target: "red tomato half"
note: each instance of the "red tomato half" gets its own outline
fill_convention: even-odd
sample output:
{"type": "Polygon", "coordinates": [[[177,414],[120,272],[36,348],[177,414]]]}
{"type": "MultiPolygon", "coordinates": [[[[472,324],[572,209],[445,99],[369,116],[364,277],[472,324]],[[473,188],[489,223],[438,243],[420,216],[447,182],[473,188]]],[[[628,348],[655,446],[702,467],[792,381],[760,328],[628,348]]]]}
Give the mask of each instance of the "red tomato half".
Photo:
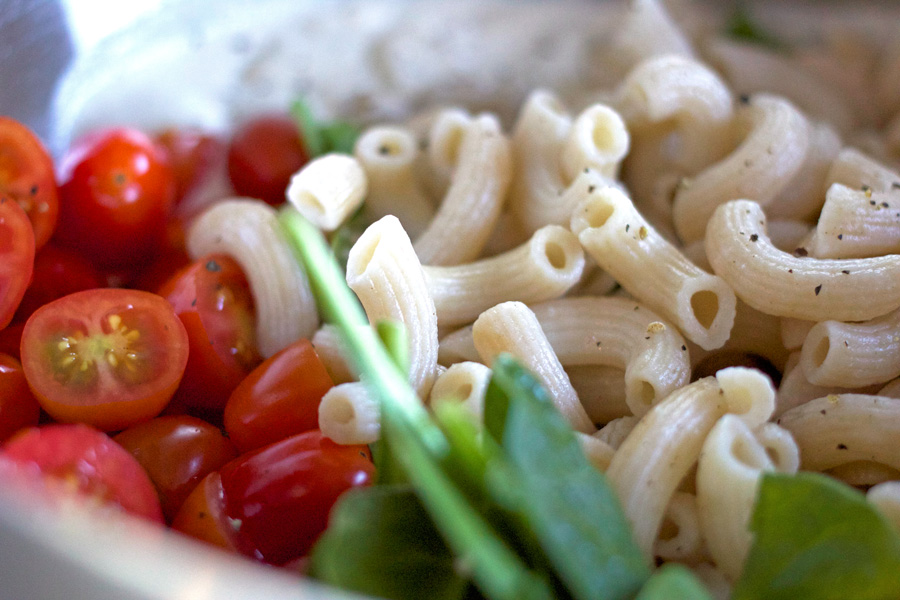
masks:
{"type": "Polygon", "coordinates": [[[27,429],[10,439],[0,450],[0,474],[5,482],[14,477],[32,481],[42,477],[49,491],[59,493],[75,492],[87,498],[120,508],[132,514],[162,524],[162,514],[156,492],[146,473],[132,456],[103,433],[83,425],[48,425],[43,427],[27,429]]]}
{"type": "Polygon", "coordinates": [[[49,243],[35,255],[32,280],[14,317],[15,322],[24,321],[36,310],[45,304],[69,294],[102,286],[103,282],[100,274],[90,261],[75,251],[58,247],[49,243]]]}
{"type": "Polygon", "coordinates": [[[132,454],[146,470],[159,493],[163,511],[168,521],[173,518],[189,494],[206,475],[217,470],[238,455],[235,448],[219,429],[199,419],[188,416],[164,416],[136,425],[116,435],[113,439],[132,454]]]}
{"type": "Polygon", "coordinates": [[[188,349],[187,334],[170,306],[163,298],[147,292],[119,289],[96,289],[71,294],[39,308],[27,322],[23,333],[21,359],[29,385],[45,411],[59,421],[87,423],[104,430],[119,430],[155,416],[165,407],[179,383],[187,361],[188,349]]]}
{"type": "Polygon", "coordinates": [[[33,230],[26,214],[19,204],[4,197],[0,197],[0,330],[7,326],[11,321],[24,295],[32,276],[35,253],[35,239],[33,230]]]}
{"type": "Polygon", "coordinates": [[[181,385],[176,393],[176,400],[186,406],[213,410],[221,413],[230,394],[240,382],[261,360],[256,348],[253,304],[248,282],[238,264],[227,255],[210,255],[199,260],[174,275],[159,291],[169,301],[188,333],[190,350],[187,367],[181,385]]]}
{"type": "Polygon", "coordinates": [[[318,429],[318,407],[322,397],[334,384],[309,340],[302,339],[282,350],[265,361],[245,378],[232,393],[225,407],[224,424],[231,440],[240,451],[246,452],[302,432],[318,429]]]}
{"type": "Polygon", "coordinates": [[[7,354],[0,353],[0,444],[22,428],[36,426],[40,417],[40,407],[29,388],[19,361],[7,354]]]}
{"type": "Polygon", "coordinates": [[[133,267],[144,263],[163,238],[167,221],[172,210],[176,187],[174,176],[163,152],[144,133],[131,129],[113,129],[92,135],[78,142],[63,161],[60,195],[60,219],[65,225],[56,232],[61,243],[78,249],[101,266],[111,268],[133,267]]]}
{"type": "Polygon", "coordinates": [[[226,514],[236,526],[235,538],[242,553],[268,563],[280,565],[307,554],[318,537],[325,530],[330,510],[341,494],[354,487],[369,485],[374,478],[374,468],[366,446],[341,446],[324,437],[319,431],[311,431],[284,440],[240,457],[227,465],[220,471],[226,514]]]}
{"type": "Polygon", "coordinates": [[[51,236],[56,226],[58,215],[58,190],[54,174],[54,166],[51,158],[39,140],[27,127],[9,117],[0,117],[0,198],[12,199],[22,207],[31,222],[34,233],[36,248],[42,247],[51,236]]]}
{"type": "Polygon", "coordinates": [[[228,171],[231,182],[238,195],[260,199],[272,205],[281,205],[285,200],[285,193],[292,176],[308,162],[309,158],[301,140],[301,135],[294,121],[290,117],[279,115],[268,115],[253,119],[239,128],[232,138],[228,151],[228,171]]]}

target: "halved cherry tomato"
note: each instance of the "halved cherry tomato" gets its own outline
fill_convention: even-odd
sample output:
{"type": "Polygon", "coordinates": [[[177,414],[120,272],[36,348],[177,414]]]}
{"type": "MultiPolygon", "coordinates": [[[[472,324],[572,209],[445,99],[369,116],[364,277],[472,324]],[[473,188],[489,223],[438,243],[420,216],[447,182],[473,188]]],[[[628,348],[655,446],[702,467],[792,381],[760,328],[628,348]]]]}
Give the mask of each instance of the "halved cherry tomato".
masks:
{"type": "Polygon", "coordinates": [[[14,201],[0,195],[0,330],[10,323],[24,295],[32,276],[35,253],[35,239],[32,227],[24,210],[14,201]]]}
{"type": "Polygon", "coordinates": [[[280,565],[307,554],[316,540],[326,527],[329,512],[340,495],[351,488],[368,485],[372,482],[375,470],[366,446],[344,446],[336,444],[316,430],[294,436],[239,457],[220,470],[226,515],[236,527],[235,540],[241,552],[264,562],[280,565]]]}
{"type": "Polygon", "coordinates": [[[225,515],[225,503],[220,474],[216,471],[206,476],[191,492],[172,521],[171,528],[194,538],[236,554],[240,553],[236,542],[237,524],[225,515]]]}
{"type": "Polygon", "coordinates": [[[246,452],[302,432],[318,429],[318,406],[322,397],[334,384],[309,340],[301,339],[272,356],[251,372],[233,391],[225,407],[224,424],[231,440],[240,451],[246,452]]]}
{"type": "Polygon", "coordinates": [[[54,174],[54,166],[51,158],[40,141],[27,127],[9,117],[0,117],[0,197],[16,201],[23,209],[31,222],[34,233],[36,249],[42,247],[50,238],[56,226],[59,208],[58,199],[58,190],[54,174]]]}
{"type": "Polygon", "coordinates": [[[34,260],[34,269],[31,283],[27,289],[14,317],[14,322],[25,321],[36,310],[45,304],[74,292],[102,287],[103,281],[99,272],[85,257],[73,250],[58,247],[53,244],[48,244],[37,253],[34,260]]]}
{"type": "Polygon", "coordinates": [[[48,492],[60,494],[76,492],[87,499],[118,507],[132,514],[162,524],[162,514],[156,492],[149,478],[137,461],[125,450],[103,433],[85,425],[48,425],[24,430],[10,439],[0,450],[0,477],[6,483],[13,479],[20,479],[27,484],[42,481],[48,492]]]}
{"type": "Polygon", "coordinates": [[[96,289],[71,294],[48,304],[37,310],[28,320],[23,333],[21,358],[28,383],[44,410],[57,420],[65,422],[83,422],[104,430],[119,430],[156,416],[165,406],[177,387],[187,362],[188,346],[187,333],[170,306],[163,298],[147,292],[121,289],[96,289]]]}
{"type": "Polygon", "coordinates": [[[230,143],[228,153],[228,173],[237,194],[260,199],[272,205],[281,205],[285,200],[285,193],[292,175],[303,167],[309,160],[296,124],[291,118],[281,115],[264,115],[249,121],[236,131],[230,143]]]}
{"type": "Polygon", "coordinates": [[[113,439],[132,454],[148,473],[159,494],[163,512],[168,521],[173,518],[186,498],[202,479],[236,457],[238,452],[219,429],[200,419],[188,416],[163,416],[134,426],[116,435],[113,439]]]}
{"type": "Polygon", "coordinates": [[[175,274],[159,291],[169,301],[187,331],[190,347],[188,362],[181,385],[176,393],[176,401],[191,407],[210,409],[221,413],[230,394],[245,376],[261,361],[255,342],[255,322],[252,298],[247,281],[238,264],[227,255],[210,255],[197,261],[175,274]]]}
{"type": "Polygon", "coordinates": [[[186,249],[186,235],[182,221],[172,218],[167,224],[165,237],[154,256],[151,263],[129,282],[128,287],[139,289],[156,293],[168,281],[179,271],[192,264],[186,249]]]}
{"type": "Polygon", "coordinates": [[[156,135],[155,139],[165,152],[174,174],[176,185],[176,204],[188,196],[192,190],[208,176],[217,164],[225,160],[226,147],[222,140],[197,129],[191,128],[169,128],[156,135]]]}
{"type": "Polygon", "coordinates": [[[37,426],[40,416],[40,407],[29,388],[19,361],[7,354],[0,353],[0,444],[22,428],[37,426]]]}
{"type": "Polygon", "coordinates": [[[58,229],[57,236],[61,243],[78,249],[102,267],[119,268],[139,265],[147,261],[162,239],[174,203],[176,186],[174,176],[164,154],[149,137],[136,130],[121,128],[96,133],[78,142],[66,157],[61,168],[60,217],[65,226],[58,229]]]}

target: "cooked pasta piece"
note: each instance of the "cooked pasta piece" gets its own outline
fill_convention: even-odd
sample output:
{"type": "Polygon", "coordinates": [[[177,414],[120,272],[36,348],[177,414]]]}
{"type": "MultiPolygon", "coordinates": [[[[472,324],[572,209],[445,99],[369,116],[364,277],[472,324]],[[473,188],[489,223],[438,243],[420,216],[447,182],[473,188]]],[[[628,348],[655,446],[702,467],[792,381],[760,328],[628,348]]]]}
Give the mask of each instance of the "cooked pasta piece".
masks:
{"type": "Polygon", "coordinates": [[[474,344],[472,329],[471,324],[441,337],[439,343],[439,352],[438,359],[440,364],[448,367],[455,363],[467,361],[478,362],[480,358],[474,344]]]}
{"type": "MultiPolygon", "coordinates": [[[[457,158],[451,177],[451,183],[435,215],[415,241],[414,247],[422,263],[430,265],[451,265],[467,262],[479,256],[495,226],[503,205],[512,174],[512,167],[509,141],[505,137],[496,118],[489,115],[481,115],[471,120],[460,134],[462,138],[458,143],[457,158]]],[[[452,154],[452,148],[445,151],[452,154]]]]}
{"type": "Polygon", "coordinates": [[[790,432],[776,423],[767,421],[755,429],[754,434],[766,453],[776,471],[784,473],[795,473],[799,470],[800,464],[799,449],[790,432]]]}
{"type": "Polygon", "coordinates": [[[585,256],[585,267],[580,281],[566,293],[570,296],[604,296],[614,291],[619,285],[612,276],[597,266],[595,262],[589,256],[585,256]]]}
{"type": "Polygon", "coordinates": [[[334,383],[338,384],[354,381],[358,378],[346,358],[347,354],[339,331],[336,326],[329,324],[323,324],[314,334],[311,339],[312,344],[334,383]]]}
{"type": "Polygon", "coordinates": [[[815,385],[826,386],[839,386],[855,388],[886,382],[900,375],[900,311],[895,311],[884,316],[866,322],[846,323],[835,321],[820,322],[811,329],[804,342],[801,352],[801,365],[808,380],[815,385]]]}
{"type": "Polygon", "coordinates": [[[512,134],[512,145],[515,168],[515,175],[510,190],[509,208],[525,232],[529,233],[549,224],[567,224],[578,196],[567,192],[567,188],[591,185],[613,185],[613,180],[602,175],[603,171],[614,171],[617,167],[609,165],[614,156],[619,156],[614,165],[623,158],[628,148],[628,135],[621,118],[608,108],[595,106],[589,108],[574,122],[558,99],[550,92],[538,90],[526,100],[512,134]],[[574,178],[585,170],[590,171],[594,180],[585,184],[574,178]]]}
{"type": "Polygon", "coordinates": [[[819,258],[861,258],[900,253],[900,191],[892,195],[874,192],[869,188],[852,189],[840,184],[833,184],[829,189],[815,229],[806,247],[810,255],[819,258]]]}
{"type": "Polygon", "coordinates": [[[823,471],[853,461],[872,461],[900,470],[900,455],[897,451],[897,441],[900,437],[900,399],[858,394],[838,394],[815,399],[782,414],[777,422],[794,436],[800,451],[802,469],[807,470],[823,471]]]}
{"type": "Polygon", "coordinates": [[[322,230],[331,231],[336,229],[360,207],[367,193],[367,182],[365,172],[357,160],[349,156],[337,154],[331,154],[314,159],[292,177],[286,192],[287,200],[305,217],[322,230]]]}
{"type": "Polygon", "coordinates": [[[380,411],[379,402],[370,392],[364,383],[357,382],[337,384],[325,394],[319,404],[319,427],[324,435],[339,444],[368,444],[380,439],[380,411]]]}
{"type": "Polygon", "coordinates": [[[809,332],[817,323],[813,321],[789,318],[781,318],[781,335],[782,343],[786,349],[793,351],[800,349],[809,332]]]}
{"type": "Polygon", "coordinates": [[[834,160],[828,173],[825,182],[828,187],[836,183],[840,183],[851,189],[861,189],[865,186],[874,192],[885,193],[900,193],[900,174],[854,148],[844,148],[834,160]]]}
{"type": "Polygon", "coordinates": [[[738,147],[729,155],[692,178],[684,180],[677,190],[674,198],[672,216],[676,231],[684,243],[703,238],[708,221],[718,206],[730,200],[750,198],[765,206],[785,190],[803,166],[810,144],[810,128],[806,118],[785,99],[758,93],[750,98],[737,115],[748,132],[738,147]]]}
{"type": "Polygon", "coordinates": [[[624,370],[613,367],[590,365],[563,365],[573,387],[576,391],[581,402],[592,422],[597,423],[608,423],[618,418],[630,415],[631,411],[626,402],[625,379],[624,370]]]}
{"type": "Polygon", "coordinates": [[[537,230],[527,242],[514,249],[500,255],[456,266],[425,266],[424,271],[429,293],[433,299],[439,324],[443,327],[453,326],[471,322],[485,310],[503,301],[515,300],[530,303],[560,297],[580,280],[585,261],[583,251],[575,235],[561,226],[549,225],[537,230]]]}
{"type": "Polygon", "coordinates": [[[868,386],[854,390],[846,387],[832,386],[818,386],[809,382],[800,363],[801,352],[796,351],[789,356],[781,382],[778,388],[776,409],[773,415],[777,417],[789,410],[812,400],[829,395],[852,392],[867,394],[875,394],[881,385],[868,386]]]}
{"type": "Polygon", "coordinates": [[[427,397],[436,375],[438,346],[437,321],[434,304],[429,293],[424,272],[410,241],[399,220],[393,216],[387,216],[369,226],[349,252],[346,276],[348,285],[358,296],[372,325],[381,320],[396,321],[405,327],[409,344],[409,382],[421,397],[427,397]]]}
{"type": "Polygon", "coordinates": [[[592,433],[595,429],[580,402],[577,395],[534,314],[528,307],[519,302],[505,302],[487,310],[478,317],[473,326],[473,339],[482,361],[490,365],[500,353],[508,353],[519,359],[525,367],[531,370],[544,385],[555,405],[576,431],[592,433]]]}
{"type": "Polygon", "coordinates": [[[731,285],[738,297],[757,310],[773,315],[815,321],[833,320],[848,321],[867,320],[887,313],[900,307],[900,256],[887,256],[859,259],[820,259],[797,257],[774,248],[766,234],[765,217],[759,204],[746,200],[736,200],[723,205],[717,209],[709,223],[706,239],[706,252],[715,272],[731,285]]]}
{"type": "Polygon", "coordinates": [[[891,481],[878,484],[867,491],[867,500],[877,508],[892,524],[897,532],[900,532],[900,481],[891,481]]]}
{"type": "Polygon", "coordinates": [[[694,52],[689,40],[680,27],[668,13],[663,3],[659,0],[633,0],[622,24],[617,28],[608,52],[610,66],[617,66],[623,74],[642,61],[659,55],[674,55],[693,57],[694,52]]]}
{"type": "Polygon", "coordinates": [[[663,239],[640,215],[627,196],[616,188],[594,189],[578,204],[572,218],[571,226],[586,250],[599,266],[616,278],[623,288],[665,318],[675,324],[685,336],[705,349],[721,347],[728,338],[734,321],[736,300],[731,288],[720,278],[703,271],[685,258],[674,246],[663,239]]]}
{"type": "Polygon", "coordinates": [[[398,217],[409,235],[414,238],[424,231],[435,214],[435,208],[431,200],[422,190],[416,178],[415,165],[420,152],[417,140],[410,130],[400,127],[382,127],[369,128],[357,140],[354,151],[355,156],[364,169],[368,183],[368,194],[365,201],[365,211],[372,221],[391,214],[398,217]]]}
{"type": "Polygon", "coordinates": [[[626,398],[627,405],[635,415],[641,416],[654,404],[690,380],[690,361],[684,340],[675,328],[649,309],[625,298],[583,298],[565,298],[535,305],[531,307],[557,356],[563,365],[589,364],[602,365],[624,369],[626,398]]]}
{"type": "Polygon", "coordinates": [[[614,449],[603,441],[591,435],[576,431],[575,434],[581,445],[583,452],[590,463],[601,472],[606,472],[614,454],[614,449]]]}
{"type": "Polygon", "coordinates": [[[868,487],[890,481],[900,480],[900,470],[872,461],[853,461],[848,463],[844,463],[830,469],[825,470],[824,473],[842,481],[848,485],[862,487],[868,487]]]}
{"type": "Polygon", "coordinates": [[[479,363],[467,361],[454,364],[438,377],[431,391],[429,403],[433,406],[437,403],[450,401],[459,402],[465,406],[480,423],[483,416],[484,397],[491,377],[491,368],[479,363]]]}
{"type": "Polygon", "coordinates": [[[598,439],[602,440],[608,444],[613,448],[618,449],[627,437],[633,430],[639,421],[639,418],[631,415],[627,415],[615,419],[609,422],[593,435],[598,439]]]}
{"type": "Polygon", "coordinates": [[[900,399],[900,378],[893,380],[889,382],[876,392],[876,395],[883,396],[891,397],[900,399]]]}
{"type": "Polygon", "coordinates": [[[698,460],[705,437],[724,413],[735,413],[750,426],[755,427],[768,419],[774,407],[774,391],[768,378],[753,369],[731,368],[721,371],[714,377],[704,378],[675,391],[646,414],[616,452],[606,474],[623,504],[626,515],[633,527],[635,541],[642,550],[648,562],[652,561],[652,550],[662,522],[666,507],[681,481],[698,460]]]}
{"type": "Polygon", "coordinates": [[[666,509],[659,537],[656,541],[654,548],[654,555],[664,560],[692,564],[696,564],[708,558],[700,532],[698,509],[696,498],[693,494],[682,492],[675,492],[666,509]]]}
{"type": "Polygon", "coordinates": [[[211,253],[225,253],[231,255],[240,265],[247,278],[254,301],[257,321],[256,332],[258,348],[263,357],[268,357],[301,338],[309,338],[317,328],[319,320],[316,305],[306,276],[287,241],[283,238],[275,210],[261,201],[244,198],[222,200],[204,212],[193,222],[187,235],[187,251],[194,260],[211,253]]]}

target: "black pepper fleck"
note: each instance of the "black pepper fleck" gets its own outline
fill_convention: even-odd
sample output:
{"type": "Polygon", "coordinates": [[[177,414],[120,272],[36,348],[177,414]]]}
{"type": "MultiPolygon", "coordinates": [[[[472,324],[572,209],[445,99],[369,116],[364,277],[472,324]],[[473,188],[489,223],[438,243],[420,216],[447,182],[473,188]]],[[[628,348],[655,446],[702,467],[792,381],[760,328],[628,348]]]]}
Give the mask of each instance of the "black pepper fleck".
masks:
{"type": "Polygon", "coordinates": [[[815,290],[815,295],[818,296],[822,288],[822,284],[816,286],[814,292],[815,290]]]}
{"type": "Polygon", "coordinates": [[[756,233],[752,234],[751,234],[750,238],[749,238],[751,242],[757,242],[759,238],[758,234],[754,234],[756,233]]]}
{"type": "Polygon", "coordinates": [[[594,185],[590,185],[588,188],[588,193],[592,193],[595,191],[595,187],[594,185]]]}
{"type": "Polygon", "coordinates": [[[687,349],[685,345],[682,345],[681,348],[682,351],[686,351],[687,349]]]}
{"type": "Polygon", "coordinates": [[[840,450],[847,450],[848,448],[845,444],[841,443],[837,445],[837,449],[840,450]]]}
{"type": "Polygon", "coordinates": [[[30,191],[31,196],[35,196],[38,192],[38,187],[37,185],[33,185],[30,191]]]}
{"type": "Polygon", "coordinates": [[[843,236],[842,234],[838,234],[837,237],[838,240],[842,240],[843,236]]]}
{"type": "Polygon", "coordinates": [[[841,272],[846,275],[850,274],[850,271],[848,270],[842,270],[841,272]]]}
{"type": "Polygon", "coordinates": [[[748,94],[742,94],[739,96],[739,100],[741,104],[749,104],[750,100],[750,95],[748,94]]]}
{"type": "Polygon", "coordinates": [[[214,260],[209,260],[205,266],[206,270],[212,272],[216,272],[221,271],[221,266],[214,260]]]}
{"type": "Polygon", "coordinates": [[[799,247],[794,250],[793,254],[798,257],[807,257],[808,253],[807,249],[802,247],[799,247]]]}
{"type": "Polygon", "coordinates": [[[628,232],[630,228],[630,224],[626,224],[625,229],[626,232],[628,232]]]}

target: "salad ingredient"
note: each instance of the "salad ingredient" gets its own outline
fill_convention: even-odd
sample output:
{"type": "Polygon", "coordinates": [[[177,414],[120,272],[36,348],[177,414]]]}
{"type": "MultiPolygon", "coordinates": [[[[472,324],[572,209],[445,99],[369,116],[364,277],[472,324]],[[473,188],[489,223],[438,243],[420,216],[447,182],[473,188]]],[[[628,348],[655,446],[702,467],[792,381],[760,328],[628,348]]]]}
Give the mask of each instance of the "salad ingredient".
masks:
{"type": "Polygon", "coordinates": [[[155,141],[163,148],[173,172],[176,187],[175,196],[176,204],[183,200],[202,182],[208,177],[213,169],[224,156],[226,151],[225,143],[219,138],[194,128],[168,128],[155,136],[155,141]]]}
{"type": "Polygon", "coordinates": [[[27,380],[41,406],[57,421],[86,423],[104,430],[118,430],[156,416],[169,402],[183,374],[188,356],[188,335],[171,307],[163,298],[147,292],[121,289],[94,289],[71,294],[41,307],[28,320],[23,331],[21,358],[27,380]]]}
{"type": "Polygon", "coordinates": [[[41,248],[35,256],[31,283],[29,285],[14,317],[14,321],[25,321],[35,310],[48,303],[69,294],[103,286],[103,280],[100,273],[89,260],[74,250],[59,247],[52,243],[41,248]]]}
{"type": "Polygon", "coordinates": [[[24,125],[10,118],[0,116],[0,198],[14,201],[19,204],[28,216],[34,232],[35,247],[39,249],[49,240],[56,226],[59,208],[58,191],[55,179],[53,161],[39,139],[24,125]]]}
{"type": "Polygon", "coordinates": [[[57,232],[60,243],[78,249],[99,265],[110,268],[133,268],[147,261],[163,238],[176,195],[176,181],[165,155],[146,134],[134,129],[119,128],[97,132],[82,139],[71,149],[61,165],[60,218],[66,225],[57,232]]]}
{"type": "Polygon", "coordinates": [[[224,426],[231,440],[240,451],[246,452],[300,433],[318,428],[318,407],[322,396],[334,385],[325,367],[308,340],[301,339],[267,359],[242,380],[234,390],[225,406],[224,417],[224,426]]]}
{"type": "Polygon", "coordinates": [[[0,195],[0,329],[6,327],[11,321],[26,291],[32,275],[35,252],[35,239],[33,230],[24,211],[19,204],[0,195]]]}
{"type": "Polygon", "coordinates": [[[90,501],[118,507],[134,515],[153,522],[162,523],[162,514],[156,492],[148,476],[134,458],[105,434],[81,423],[60,425],[48,425],[24,430],[5,443],[0,452],[0,475],[5,482],[19,480],[26,485],[43,483],[50,493],[70,494],[73,490],[90,501]]]}
{"type": "Polygon", "coordinates": [[[216,471],[207,475],[191,492],[172,521],[173,529],[196,539],[236,554],[240,554],[236,542],[236,523],[228,518],[225,513],[224,496],[220,473],[216,471]]]}
{"type": "Polygon", "coordinates": [[[317,430],[297,435],[242,456],[220,469],[226,516],[234,521],[241,552],[263,561],[279,565],[307,554],[315,541],[326,528],[329,512],[339,496],[349,489],[370,484],[374,476],[374,467],[366,446],[341,446],[326,438],[317,430]]]}
{"type": "Polygon", "coordinates": [[[171,305],[187,332],[189,347],[187,363],[176,397],[177,401],[187,406],[209,409],[221,413],[230,394],[241,381],[262,360],[256,348],[254,303],[247,280],[236,260],[224,254],[213,254],[206,256],[177,272],[160,289],[160,293],[171,305]]]}
{"type": "Polygon", "coordinates": [[[348,154],[352,154],[356,140],[359,136],[360,132],[356,126],[340,120],[328,122],[321,122],[316,119],[311,109],[302,100],[298,99],[291,104],[290,112],[300,133],[301,139],[309,157],[314,158],[332,152],[348,154]]]}
{"type": "Polygon", "coordinates": [[[40,417],[40,407],[29,388],[20,362],[8,354],[0,353],[0,444],[6,440],[20,429],[37,425],[40,417]]]}
{"type": "Polygon", "coordinates": [[[116,435],[113,440],[133,455],[147,472],[159,495],[163,512],[168,522],[172,520],[191,491],[210,473],[216,471],[238,455],[231,443],[218,428],[200,419],[188,416],[162,416],[134,426],[116,435]]]}
{"type": "Polygon", "coordinates": [[[229,177],[237,195],[260,199],[274,206],[282,204],[285,200],[285,193],[292,175],[305,165],[310,158],[296,125],[290,117],[282,115],[263,115],[248,121],[235,132],[229,145],[227,160],[229,177]]]}

